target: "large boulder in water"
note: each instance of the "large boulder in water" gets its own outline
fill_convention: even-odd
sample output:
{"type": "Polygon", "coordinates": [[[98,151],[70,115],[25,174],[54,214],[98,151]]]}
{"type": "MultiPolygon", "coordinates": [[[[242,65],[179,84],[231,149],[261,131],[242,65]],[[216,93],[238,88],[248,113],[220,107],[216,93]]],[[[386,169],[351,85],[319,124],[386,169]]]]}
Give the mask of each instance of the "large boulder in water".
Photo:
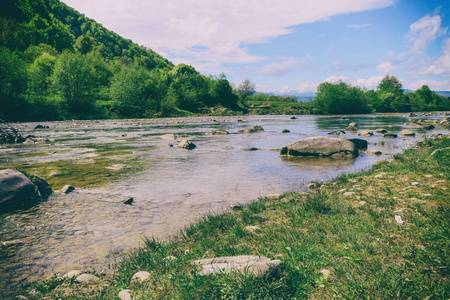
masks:
{"type": "Polygon", "coordinates": [[[295,141],[289,144],[282,148],[280,153],[281,155],[304,156],[312,156],[331,157],[335,158],[344,157],[357,157],[359,154],[357,148],[354,143],[345,139],[334,138],[328,137],[312,137],[299,140],[295,141]]]}
{"type": "Polygon", "coordinates": [[[18,209],[25,209],[30,207],[37,203],[42,198],[37,187],[33,182],[19,171],[10,169],[0,170],[0,212],[5,212],[18,209]]]}

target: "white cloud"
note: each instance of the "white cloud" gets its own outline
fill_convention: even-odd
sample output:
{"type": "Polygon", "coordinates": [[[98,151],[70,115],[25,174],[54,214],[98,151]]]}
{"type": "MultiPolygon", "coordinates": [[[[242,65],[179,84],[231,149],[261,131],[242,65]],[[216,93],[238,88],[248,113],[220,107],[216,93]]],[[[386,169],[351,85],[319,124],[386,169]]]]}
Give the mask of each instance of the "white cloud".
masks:
{"type": "Polygon", "coordinates": [[[386,75],[390,73],[397,68],[397,67],[392,64],[392,62],[387,60],[388,61],[385,61],[379,65],[378,64],[377,71],[380,73],[386,75]]]}
{"type": "Polygon", "coordinates": [[[331,76],[324,80],[325,81],[331,83],[335,83],[341,81],[351,84],[351,85],[361,87],[359,88],[375,89],[383,78],[385,76],[374,76],[367,78],[360,78],[356,80],[350,77],[344,76],[331,76]]]}
{"type": "Polygon", "coordinates": [[[304,65],[304,62],[293,59],[290,59],[285,61],[281,63],[275,63],[269,64],[264,67],[260,70],[260,74],[270,76],[280,76],[290,72],[304,65]]]}
{"type": "Polygon", "coordinates": [[[410,31],[408,36],[410,40],[413,44],[411,52],[416,54],[423,53],[426,49],[437,37],[446,33],[448,28],[441,28],[441,16],[437,15],[432,16],[428,15],[415,22],[410,25],[410,31]]]}
{"type": "Polygon", "coordinates": [[[370,23],[366,23],[364,24],[360,24],[346,25],[347,28],[358,29],[360,29],[372,26],[374,24],[370,23]]]}
{"type": "Polygon", "coordinates": [[[444,42],[443,51],[443,55],[441,56],[428,67],[425,69],[419,72],[420,75],[431,75],[446,76],[450,76],[450,39],[446,39],[444,42]]]}
{"type": "Polygon", "coordinates": [[[267,42],[272,38],[290,33],[292,26],[324,20],[334,15],[364,11],[386,7],[394,4],[396,0],[336,0],[267,0],[263,1],[251,0],[244,1],[240,0],[218,1],[210,0],[139,0],[129,1],[107,0],[62,0],[67,4],[99,22],[109,29],[139,44],[145,45],[160,53],[171,53],[170,59],[190,58],[197,62],[206,62],[218,65],[229,62],[255,62],[265,59],[249,54],[245,46],[252,43],[260,43],[267,42]]]}
{"type": "Polygon", "coordinates": [[[300,92],[307,92],[314,91],[314,93],[317,89],[317,85],[318,87],[319,83],[308,81],[306,82],[299,82],[295,88],[295,90],[299,91],[300,92]]]}

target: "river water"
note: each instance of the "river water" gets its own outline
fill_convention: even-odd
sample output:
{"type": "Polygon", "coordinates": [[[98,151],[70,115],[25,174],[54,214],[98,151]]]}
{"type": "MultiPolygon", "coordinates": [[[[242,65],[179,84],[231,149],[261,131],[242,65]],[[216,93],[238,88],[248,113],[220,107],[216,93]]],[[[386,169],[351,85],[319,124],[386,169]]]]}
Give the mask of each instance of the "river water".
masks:
{"type": "MultiPolygon", "coordinates": [[[[0,282],[4,294],[30,282],[47,279],[56,273],[63,273],[75,269],[93,269],[106,272],[109,264],[122,252],[142,245],[144,236],[162,239],[176,233],[189,223],[210,212],[215,213],[225,211],[231,205],[249,202],[265,195],[305,189],[307,183],[317,180],[327,181],[341,174],[367,169],[380,159],[386,159],[412,145],[425,133],[420,127],[408,127],[403,125],[409,118],[401,116],[352,116],[347,119],[336,117],[298,116],[295,120],[287,116],[208,117],[169,119],[45,122],[49,129],[33,130],[38,123],[13,124],[24,136],[30,134],[50,139],[48,143],[0,146],[0,168],[16,167],[41,176],[56,190],[68,183],[76,188],[74,192],[64,195],[56,191],[49,199],[26,211],[12,212],[0,216],[0,282]],[[374,156],[361,152],[359,158],[342,160],[322,159],[307,159],[285,160],[279,154],[279,149],[291,141],[313,136],[326,136],[329,131],[344,129],[350,122],[357,122],[360,129],[374,130],[380,128],[397,133],[406,128],[416,131],[416,137],[386,139],[380,134],[362,138],[368,140],[370,149],[380,149],[384,155],[374,156]],[[261,125],[266,131],[252,134],[237,134],[238,130],[248,128],[255,125],[261,125]],[[176,147],[179,139],[187,139],[197,146],[194,150],[186,150],[176,147]],[[230,135],[204,135],[214,129],[226,129],[230,135]],[[164,134],[176,134],[177,140],[169,139],[164,134]],[[122,203],[132,197],[132,206],[122,203]],[[257,151],[244,151],[253,146],[257,151]],[[287,128],[290,133],[280,133],[287,128]]],[[[358,133],[348,132],[341,138],[356,138],[358,133]]],[[[437,127],[431,133],[445,132],[437,127]]]]}

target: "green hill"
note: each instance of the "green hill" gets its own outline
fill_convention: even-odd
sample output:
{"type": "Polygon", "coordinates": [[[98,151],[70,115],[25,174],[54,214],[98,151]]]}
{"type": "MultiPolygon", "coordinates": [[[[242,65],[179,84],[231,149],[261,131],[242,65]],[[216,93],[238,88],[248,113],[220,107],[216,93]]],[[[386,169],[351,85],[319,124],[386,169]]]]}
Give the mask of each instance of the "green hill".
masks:
{"type": "Polygon", "coordinates": [[[238,98],[233,92],[231,86],[224,76],[216,77],[202,75],[190,66],[182,64],[175,67],[172,63],[155,52],[120,36],[57,0],[3,0],[0,4],[0,101],[1,107],[0,118],[10,121],[107,118],[140,117],[152,117],[195,114],[211,112],[211,107],[221,106],[220,113],[230,113],[239,108],[236,104],[238,98]]]}

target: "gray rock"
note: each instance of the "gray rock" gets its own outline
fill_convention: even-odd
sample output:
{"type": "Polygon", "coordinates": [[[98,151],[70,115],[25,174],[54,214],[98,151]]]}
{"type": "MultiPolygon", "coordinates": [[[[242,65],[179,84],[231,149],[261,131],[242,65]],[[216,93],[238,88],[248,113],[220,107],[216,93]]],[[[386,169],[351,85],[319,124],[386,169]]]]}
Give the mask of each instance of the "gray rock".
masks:
{"type": "Polygon", "coordinates": [[[382,154],[382,152],[378,150],[367,150],[366,152],[368,153],[366,154],[375,155],[377,156],[382,154]]]}
{"type": "Polygon", "coordinates": [[[151,276],[151,274],[149,272],[145,271],[141,271],[136,273],[132,276],[132,277],[131,281],[135,281],[142,282],[148,280],[151,276]]]}
{"type": "Polygon", "coordinates": [[[397,138],[397,134],[395,133],[386,133],[385,135],[384,133],[384,138],[397,138]]]}
{"type": "Polygon", "coordinates": [[[125,290],[123,290],[118,293],[118,296],[120,300],[131,300],[135,298],[132,298],[131,294],[131,290],[127,289],[125,290]]]}
{"type": "Polygon", "coordinates": [[[173,134],[165,134],[161,136],[162,139],[166,139],[175,140],[177,139],[177,135],[173,134]]]}
{"type": "Polygon", "coordinates": [[[242,150],[247,151],[256,151],[259,149],[255,147],[247,147],[242,150]]]}
{"type": "Polygon", "coordinates": [[[368,145],[368,144],[367,140],[357,138],[353,138],[351,139],[346,139],[349,141],[355,144],[356,148],[359,149],[367,149],[368,145]]]}
{"type": "Polygon", "coordinates": [[[70,185],[66,185],[61,189],[61,193],[63,194],[67,194],[73,191],[74,190],[76,189],[72,186],[70,185]]]}
{"type": "Polygon", "coordinates": [[[178,147],[184,149],[191,150],[197,147],[196,146],[196,145],[191,142],[186,140],[183,140],[179,142],[178,147]]]}
{"type": "Polygon", "coordinates": [[[239,255],[241,256],[225,257],[220,257],[208,259],[202,259],[194,261],[191,263],[201,268],[200,269],[199,275],[222,274],[227,274],[233,272],[239,272],[243,274],[247,274],[259,277],[262,277],[281,265],[281,260],[272,260],[266,257],[245,255],[239,255]]]}
{"type": "Polygon", "coordinates": [[[435,126],[430,124],[431,125],[424,126],[423,129],[426,130],[431,130],[435,128],[435,126]]]}
{"type": "Polygon", "coordinates": [[[380,129],[376,129],[376,133],[381,133],[382,134],[387,133],[387,130],[382,128],[378,128],[380,129]]]}
{"type": "Polygon", "coordinates": [[[400,136],[415,136],[415,133],[413,131],[406,129],[404,130],[402,130],[400,134],[402,135],[400,136]]]}
{"type": "Polygon", "coordinates": [[[347,128],[346,126],[346,130],[352,131],[356,131],[358,130],[357,123],[355,122],[351,122],[348,126],[347,128]]]}
{"type": "Polygon", "coordinates": [[[345,139],[334,138],[328,137],[310,137],[312,138],[307,138],[290,143],[282,148],[280,153],[281,155],[304,156],[317,156],[330,157],[334,155],[340,155],[344,157],[356,157],[359,155],[356,147],[354,143],[345,139]]]}
{"type": "Polygon", "coordinates": [[[290,133],[290,130],[286,129],[284,129],[280,132],[285,133],[290,133]]]}
{"type": "Polygon", "coordinates": [[[218,129],[205,133],[205,135],[228,135],[229,133],[228,131],[221,129],[218,129]]]}
{"type": "Polygon", "coordinates": [[[51,187],[50,186],[47,182],[47,181],[42,178],[41,177],[36,175],[32,175],[32,178],[33,182],[37,187],[42,197],[46,198],[50,196],[53,192],[51,187]]]}
{"type": "Polygon", "coordinates": [[[373,131],[368,130],[364,130],[360,132],[359,131],[358,136],[371,136],[373,135],[373,131]]]}
{"type": "Polygon", "coordinates": [[[80,274],[75,280],[78,282],[96,282],[100,281],[100,277],[99,279],[97,276],[90,274],[80,274]]]}
{"type": "Polygon", "coordinates": [[[20,209],[26,209],[36,204],[41,198],[41,196],[37,187],[33,182],[19,171],[11,169],[0,170],[0,212],[5,212],[20,209]]]}
{"type": "Polygon", "coordinates": [[[73,270],[69,272],[64,275],[64,277],[69,278],[69,279],[74,277],[78,277],[82,272],[81,270],[73,270]]]}
{"type": "Polygon", "coordinates": [[[331,135],[336,135],[334,136],[344,135],[345,133],[345,131],[339,130],[335,130],[337,131],[333,131],[326,134],[331,135]]]}
{"type": "Polygon", "coordinates": [[[250,128],[241,130],[238,131],[239,134],[245,134],[252,133],[263,132],[264,130],[262,126],[259,126],[257,125],[250,128]]]}

